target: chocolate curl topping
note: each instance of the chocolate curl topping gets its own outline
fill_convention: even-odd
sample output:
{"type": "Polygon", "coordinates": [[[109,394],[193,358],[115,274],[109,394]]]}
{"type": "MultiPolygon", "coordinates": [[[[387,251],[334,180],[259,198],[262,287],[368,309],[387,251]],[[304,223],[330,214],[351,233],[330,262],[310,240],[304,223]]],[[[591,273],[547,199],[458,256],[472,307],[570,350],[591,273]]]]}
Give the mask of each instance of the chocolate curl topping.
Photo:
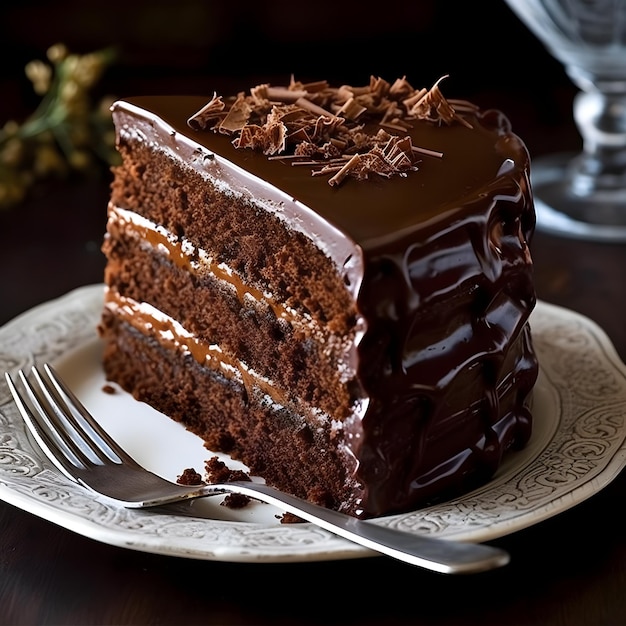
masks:
{"type": "Polygon", "coordinates": [[[360,154],[355,154],[346,165],[345,165],[333,176],[329,179],[328,183],[332,186],[336,186],[340,184],[350,173],[354,171],[355,173],[362,169],[360,167],[362,158],[360,154]]]}
{"type": "Polygon", "coordinates": [[[301,97],[295,102],[296,106],[322,117],[336,118],[336,116],[304,97],[301,97]]]}
{"type": "Polygon", "coordinates": [[[469,128],[472,128],[471,124],[457,114],[455,110],[445,98],[441,92],[438,85],[447,76],[443,76],[434,84],[432,88],[419,99],[412,107],[409,111],[409,114],[414,116],[418,119],[422,119],[434,122],[443,122],[450,124],[456,120],[469,128]]]}
{"type": "Polygon", "coordinates": [[[272,87],[268,84],[264,84],[251,89],[251,95],[254,100],[258,102],[267,101],[286,103],[292,103],[297,101],[298,99],[306,97],[307,93],[305,90],[290,89],[285,87],[272,87]]]}
{"type": "Polygon", "coordinates": [[[240,94],[229,110],[226,116],[218,126],[219,131],[225,134],[230,134],[242,130],[247,124],[253,109],[242,94],[240,94]]]}
{"type": "Polygon", "coordinates": [[[367,109],[356,101],[354,97],[349,98],[338,111],[338,115],[344,117],[349,120],[355,120],[361,115],[366,112],[367,109]]]}
{"type": "Polygon", "coordinates": [[[285,148],[285,137],[286,129],[283,124],[277,123],[265,128],[255,125],[247,125],[243,127],[238,137],[233,141],[233,145],[237,148],[250,148],[254,150],[260,151],[267,155],[274,155],[283,152],[285,148]]]}
{"type": "Polygon", "coordinates": [[[376,175],[388,178],[395,175],[405,176],[418,168],[419,159],[423,156],[441,158],[443,153],[424,147],[413,146],[408,131],[415,122],[438,124],[459,123],[469,128],[473,127],[461,114],[475,114],[479,108],[466,101],[445,99],[439,88],[442,77],[429,89],[415,90],[404,77],[391,84],[381,78],[371,76],[368,85],[357,87],[346,85],[332,89],[326,81],[304,84],[292,79],[287,87],[276,87],[266,84],[255,86],[247,97],[241,93],[225,102],[217,94],[187,122],[194,130],[207,130],[233,135],[233,144],[236,148],[257,150],[271,158],[311,167],[313,175],[330,175],[328,182],[333,186],[341,184],[348,176],[362,181],[376,175]]]}
{"type": "Polygon", "coordinates": [[[212,99],[200,110],[187,120],[188,125],[195,130],[207,130],[211,124],[220,119],[225,108],[225,104],[222,99],[222,97],[214,93],[212,99]]]}

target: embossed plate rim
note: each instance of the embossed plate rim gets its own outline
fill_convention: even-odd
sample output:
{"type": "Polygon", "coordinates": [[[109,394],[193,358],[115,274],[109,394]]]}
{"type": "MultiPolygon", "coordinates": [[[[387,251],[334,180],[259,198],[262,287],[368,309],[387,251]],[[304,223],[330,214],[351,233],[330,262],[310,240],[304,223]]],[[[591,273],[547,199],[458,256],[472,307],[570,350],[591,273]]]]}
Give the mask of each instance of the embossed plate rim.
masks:
{"type": "MultiPolygon", "coordinates": [[[[511,454],[493,480],[482,488],[446,503],[405,514],[379,518],[375,523],[397,526],[407,531],[471,541],[489,541],[540,522],[584,501],[612,481],[626,464],[626,369],[605,333],[592,320],[560,307],[539,301],[530,321],[541,366],[535,409],[542,420],[526,451],[511,454]]],[[[0,499],[77,533],[105,543],[136,550],[197,559],[239,562],[291,562],[359,558],[375,554],[309,524],[280,525],[272,508],[259,503],[236,515],[213,499],[198,501],[171,514],[123,509],[92,495],[61,477],[42,458],[24,431],[3,379],[0,383],[0,499]],[[206,515],[215,515],[220,519],[207,519],[206,515]]],[[[87,371],[87,377],[76,381],[97,405],[104,396],[102,376],[97,358],[98,342],[95,329],[102,304],[102,285],[88,285],[32,309],[0,328],[0,370],[12,372],[43,360],[54,361],[71,383],[87,371]]],[[[180,430],[175,433],[177,443],[195,449],[198,440],[180,430]]],[[[123,403],[135,413],[140,406],[126,394],[115,394],[111,402],[123,403]]],[[[179,428],[161,415],[163,428],[179,428]]],[[[207,450],[198,453],[207,459],[207,450]]]]}

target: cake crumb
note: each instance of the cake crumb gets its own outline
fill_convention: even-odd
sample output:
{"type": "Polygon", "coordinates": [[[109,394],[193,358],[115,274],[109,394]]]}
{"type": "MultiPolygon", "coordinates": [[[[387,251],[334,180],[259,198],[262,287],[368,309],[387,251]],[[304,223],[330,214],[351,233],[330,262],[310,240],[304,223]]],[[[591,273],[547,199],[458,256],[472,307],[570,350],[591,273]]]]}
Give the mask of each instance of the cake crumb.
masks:
{"type": "MultiPolygon", "coordinates": [[[[249,475],[245,472],[241,470],[234,470],[230,468],[216,456],[215,456],[206,461],[205,468],[207,475],[207,480],[208,484],[225,483],[235,481],[251,481],[249,475]]],[[[228,493],[220,505],[233,509],[240,509],[246,507],[253,499],[246,495],[237,493],[228,493]]]]}
{"type": "Polygon", "coordinates": [[[116,393],[116,389],[113,385],[107,384],[106,384],[102,386],[102,391],[107,394],[112,395],[116,393]]]}
{"type": "Polygon", "coordinates": [[[240,509],[244,508],[249,505],[252,499],[248,496],[243,494],[237,493],[228,493],[225,497],[220,506],[224,506],[230,509],[240,509]]]}
{"type": "Polygon", "coordinates": [[[280,524],[292,524],[303,523],[307,521],[292,513],[286,512],[280,516],[276,516],[280,519],[280,524]]]}
{"type": "Polygon", "coordinates": [[[207,482],[212,483],[222,483],[236,481],[251,481],[249,474],[241,470],[234,470],[230,468],[216,456],[215,456],[205,462],[205,469],[207,473],[207,482]]]}
{"type": "Polygon", "coordinates": [[[198,485],[202,485],[204,482],[201,475],[193,468],[186,468],[177,478],[177,483],[181,485],[191,486],[198,485]]]}

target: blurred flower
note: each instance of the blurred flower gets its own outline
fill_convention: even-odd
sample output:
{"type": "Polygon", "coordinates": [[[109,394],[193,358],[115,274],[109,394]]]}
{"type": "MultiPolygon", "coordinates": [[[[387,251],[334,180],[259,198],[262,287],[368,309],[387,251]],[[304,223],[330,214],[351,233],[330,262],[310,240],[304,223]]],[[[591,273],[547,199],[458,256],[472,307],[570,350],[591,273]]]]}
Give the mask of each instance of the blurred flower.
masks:
{"type": "Polygon", "coordinates": [[[48,63],[40,60],[30,61],[25,68],[25,74],[32,84],[35,93],[42,96],[39,106],[22,124],[10,119],[0,130],[0,210],[22,202],[31,187],[39,180],[53,176],[66,176],[74,172],[82,175],[107,169],[117,161],[112,123],[109,110],[111,98],[96,105],[92,103],[89,92],[97,84],[106,68],[113,60],[114,55],[110,49],[81,55],[73,54],[61,43],[50,47],[47,52],[48,63]]]}
{"type": "Polygon", "coordinates": [[[49,90],[52,77],[52,68],[43,62],[38,60],[35,60],[28,63],[25,68],[26,75],[32,83],[35,92],[39,95],[44,95],[49,90]]]}

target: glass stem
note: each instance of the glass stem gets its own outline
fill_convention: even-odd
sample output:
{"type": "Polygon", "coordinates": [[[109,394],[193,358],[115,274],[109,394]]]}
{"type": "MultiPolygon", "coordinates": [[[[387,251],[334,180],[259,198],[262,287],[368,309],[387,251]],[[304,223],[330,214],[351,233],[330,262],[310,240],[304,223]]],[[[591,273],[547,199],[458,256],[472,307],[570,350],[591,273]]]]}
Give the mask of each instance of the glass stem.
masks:
{"type": "Polygon", "coordinates": [[[604,92],[597,89],[588,89],[578,93],[574,101],[574,118],[583,140],[583,153],[572,162],[568,172],[573,193],[581,197],[592,195],[597,196],[605,196],[607,200],[616,200],[620,197],[626,202],[626,93],[612,92],[604,92]]]}

